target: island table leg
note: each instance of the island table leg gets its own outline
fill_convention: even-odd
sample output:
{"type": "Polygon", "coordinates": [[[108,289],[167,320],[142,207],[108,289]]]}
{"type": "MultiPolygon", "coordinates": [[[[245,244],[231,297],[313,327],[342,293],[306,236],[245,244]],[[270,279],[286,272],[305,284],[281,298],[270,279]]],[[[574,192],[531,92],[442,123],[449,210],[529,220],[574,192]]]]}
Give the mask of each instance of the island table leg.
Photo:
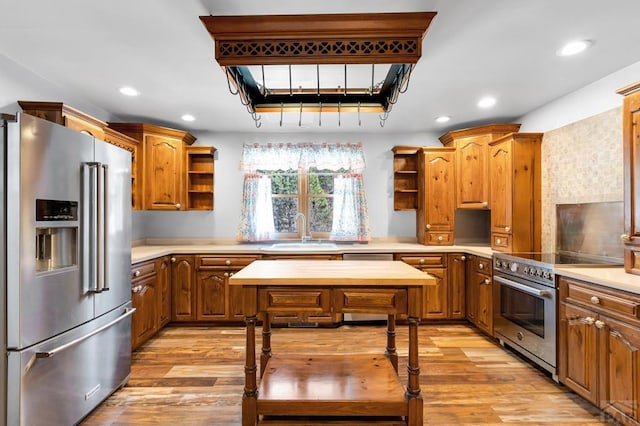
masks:
{"type": "Polygon", "coordinates": [[[418,342],[418,326],[421,319],[414,317],[408,317],[409,327],[409,349],[407,369],[408,373],[408,384],[406,392],[406,397],[408,401],[408,412],[407,425],[412,426],[423,425],[423,403],[419,381],[420,369],[419,365],[418,342]]]}
{"type": "Polygon", "coordinates": [[[242,402],[242,426],[256,426],[258,421],[257,412],[257,380],[256,375],[257,371],[255,351],[255,327],[257,320],[256,315],[245,317],[246,329],[246,350],[245,373],[245,384],[242,402]]]}
{"type": "Polygon", "coordinates": [[[263,315],[262,343],[262,347],[260,363],[260,377],[262,377],[266,368],[267,363],[272,356],[271,343],[271,316],[266,311],[263,315]]]}
{"type": "Polygon", "coordinates": [[[385,354],[389,359],[397,374],[398,372],[398,356],[396,346],[395,315],[389,313],[387,321],[387,345],[385,354]]]}

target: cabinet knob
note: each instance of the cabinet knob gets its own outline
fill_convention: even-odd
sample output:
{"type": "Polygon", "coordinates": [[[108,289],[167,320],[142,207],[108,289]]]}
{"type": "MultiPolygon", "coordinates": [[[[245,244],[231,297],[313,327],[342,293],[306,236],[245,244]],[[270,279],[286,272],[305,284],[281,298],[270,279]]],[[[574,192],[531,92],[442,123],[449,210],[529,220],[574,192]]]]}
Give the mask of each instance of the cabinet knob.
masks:
{"type": "Polygon", "coordinates": [[[431,229],[431,225],[430,224],[426,224],[425,227],[427,229],[431,229]]]}
{"type": "Polygon", "coordinates": [[[132,291],[133,293],[137,293],[140,292],[140,291],[142,287],[139,285],[134,287],[133,286],[132,291]]]}
{"type": "Polygon", "coordinates": [[[501,244],[502,242],[503,241],[499,238],[497,239],[496,240],[496,244],[501,244]]]}
{"type": "Polygon", "coordinates": [[[510,227],[505,227],[505,231],[508,232],[510,231],[510,227]]]}
{"type": "Polygon", "coordinates": [[[141,275],[139,274],[141,274],[139,270],[137,270],[134,272],[134,276],[137,277],[141,275]]]}
{"type": "Polygon", "coordinates": [[[595,304],[599,304],[600,303],[600,299],[598,297],[594,296],[593,295],[590,299],[591,303],[595,304]]]}
{"type": "Polygon", "coordinates": [[[626,234],[622,234],[620,237],[622,241],[626,242],[631,241],[631,239],[630,235],[626,234]]]}
{"type": "Polygon", "coordinates": [[[478,268],[482,270],[483,268],[484,270],[485,265],[483,263],[479,263],[478,268]]]}
{"type": "Polygon", "coordinates": [[[483,201],[482,204],[482,206],[486,208],[488,206],[488,202],[487,201],[483,201]]]}
{"type": "Polygon", "coordinates": [[[176,262],[176,258],[175,257],[171,257],[170,260],[173,264],[174,263],[176,262]]]}
{"type": "Polygon", "coordinates": [[[485,285],[489,285],[491,284],[491,280],[490,278],[486,278],[483,283],[485,285]]]}
{"type": "Polygon", "coordinates": [[[443,236],[438,236],[437,240],[439,241],[443,241],[443,236]]]}
{"type": "Polygon", "coordinates": [[[425,263],[425,260],[421,258],[418,263],[422,265],[423,264],[425,263]]]}
{"type": "Polygon", "coordinates": [[[465,261],[466,259],[466,255],[465,257],[464,255],[460,257],[461,262],[462,261],[465,261]]]}
{"type": "Polygon", "coordinates": [[[234,273],[232,272],[230,273],[229,274],[230,277],[234,275],[234,273]]]}
{"type": "Polygon", "coordinates": [[[178,202],[175,206],[178,211],[181,207],[181,204],[179,203],[178,202]]]}
{"type": "Polygon", "coordinates": [[[231,266],[231,260],[226,260],[225,263],[225,265],[229,266],[230,264],[231,266]]]}
{"type": "Polygon", "coordinates": [[[587,317],[582,319],[582,322],[587,325],[593,325],[595,321],[595,319],[591,317],[587,317]]]}
{"type": "Polygon", "coordinates": [[[598,320],[594,322],[596,323],[595,324],[596,328],[601,329],[605,327],[605,323],[603,321],[599,320],[598,320]]]}
{"type": "Polygon", "coordinates": [[[223,275],[225,276],[223,277],[228,277],[231,275],[227,272],[226,271],[223,275]]]}

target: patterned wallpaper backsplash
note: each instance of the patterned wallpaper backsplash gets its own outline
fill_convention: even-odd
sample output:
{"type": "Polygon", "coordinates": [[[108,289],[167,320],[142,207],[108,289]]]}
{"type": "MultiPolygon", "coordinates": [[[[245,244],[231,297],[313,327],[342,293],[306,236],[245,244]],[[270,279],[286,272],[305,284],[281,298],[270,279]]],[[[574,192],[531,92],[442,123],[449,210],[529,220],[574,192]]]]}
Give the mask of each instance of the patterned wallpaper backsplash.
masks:
{"type": "Polygon", "coordinates": [[[619,201],[623,201],[622,108],[616,108],[611,110],[565,126],[545,133],[541,144],[542,164],[542,252],[555,252],[556,220],[556,204],[619,201]]]}

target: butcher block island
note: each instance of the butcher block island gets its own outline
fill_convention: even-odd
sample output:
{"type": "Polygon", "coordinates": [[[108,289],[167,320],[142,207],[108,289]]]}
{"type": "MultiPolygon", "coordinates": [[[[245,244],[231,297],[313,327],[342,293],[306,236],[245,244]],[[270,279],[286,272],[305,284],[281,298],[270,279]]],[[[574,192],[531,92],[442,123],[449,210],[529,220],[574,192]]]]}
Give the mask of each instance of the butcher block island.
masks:
{"type": "Polygon", "coordinates": [[[418,325],[423,313],[423,286],[436,284],[435,278],[401,261],[344,261],[338,262],[327,260],[257,260],[229,278],[229,286],[242,286],[246,330],[245,384],[242,407],[242,425],[271,424],[298,424],[320,421],[324,424],[341,423],[423,425],[422,411],[423,405],[419,381],[418,346],[418,325]],[[289,321],[293,316],[304,323],[317,314],[370,313],[387,314],[387,346],[384,353],[356,355],[305,353],[271,355],[271,324],[280,320],[289,321]],[[398,356],[395,345],[395,322],[398,315],[407,319],[409,330],[407,387],[403,386],[398,377],[398,356]],[[260,386],[258,389],[255,338],[255,328],[258,317],[262,320],[262,347],[260,361],[260,386]]]}

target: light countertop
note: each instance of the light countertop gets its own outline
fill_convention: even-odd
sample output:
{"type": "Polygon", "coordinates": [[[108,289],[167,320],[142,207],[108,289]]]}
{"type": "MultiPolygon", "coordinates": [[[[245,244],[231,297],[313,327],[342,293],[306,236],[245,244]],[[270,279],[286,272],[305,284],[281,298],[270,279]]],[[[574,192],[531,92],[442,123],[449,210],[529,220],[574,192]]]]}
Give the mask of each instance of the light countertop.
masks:
{"type": "Polygon", "coordinates": [[[620,267],[558,267],[554,268],[556,275],[560,275],[593,283],[636,294],[640,294],[640,275],[635,275],[626,273],[621,265],[620,267]]]}
{"type": "Polygon", "coordinates": [[[331,250],[324,249],[299,251],[294,249],[288,250],[270,250],[272,243],[262,244],[175,244],[140,245],[132,247],[132,263],[137,263],[170,254],[293,254],[314,254],[318,253],[329,254],[364,253],[443,253],[462,252],[490,258],[493,252],[490,247],[481,245],[428,246],[414,243],[389,242],[376,242],[364,244],[337,244],[337,249],[331,250]]]}

